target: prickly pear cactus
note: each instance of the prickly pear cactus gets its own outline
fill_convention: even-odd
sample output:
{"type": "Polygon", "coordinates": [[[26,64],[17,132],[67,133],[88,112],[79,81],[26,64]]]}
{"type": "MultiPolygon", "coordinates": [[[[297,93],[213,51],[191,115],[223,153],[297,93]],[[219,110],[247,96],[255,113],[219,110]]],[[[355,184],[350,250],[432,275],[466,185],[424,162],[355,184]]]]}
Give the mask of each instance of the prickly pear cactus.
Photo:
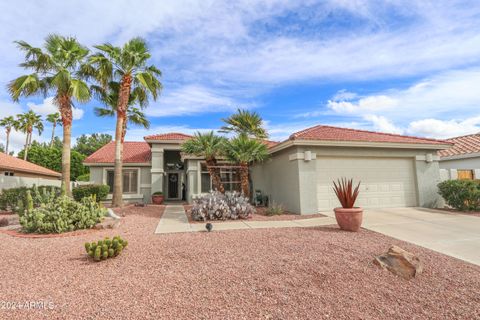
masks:
{"type": "Polygon", "coordinates": [[[99,261],[114,257],[119,255],[128,244],[128,241],[123,239],[119,236],[115,236],[113,239],[107,238],[100,240],[96,242],[87,242],[84,244],[87,255],[95,260],[93,261],[99,261]]]}

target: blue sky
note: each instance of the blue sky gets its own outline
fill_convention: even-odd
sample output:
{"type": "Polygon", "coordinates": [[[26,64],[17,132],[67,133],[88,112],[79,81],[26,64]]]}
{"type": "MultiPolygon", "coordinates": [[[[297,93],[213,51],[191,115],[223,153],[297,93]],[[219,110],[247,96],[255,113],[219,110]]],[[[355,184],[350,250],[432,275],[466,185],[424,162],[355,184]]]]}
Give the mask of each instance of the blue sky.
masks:
{"type": "MultiPolygon", "coordinates": [[[[480,7],[479,1],[379,1],[346,0],[328,1],[247,0],[227,1],[164,1],[128,0],[106,1],[89,0],[75,1],[20,1],[0,3],[0,41],[2,45],[0,64],[0,87],[5,88],[6,82],[24,73],[17,65],[22,61],[22,55],[13,44],[13,40],[24,40],[38,47],[49,32],[75,36],[87,46],[107,42],[120,45],[132,37],[140,36],[146,39],[153,53],[152,62],[162,70],[164,90],[159,100],[151,104],[146,111],[153,125],[149,131],[131,127],[126,140],[140,140],[146,134],[174,131],[191,132],[219,128],[222,119],[240,107],[255,110],[262,115],[273,140],[281,140],[294,132],[313,125],[324,124],[438,138],[443,138],[478,132],[480,123],[480,7]]],[[[113,133],[115,120],[95,118],[92,110],[98,103],[94,101],[76,107],[73,136],[97,132],[113,133]]],[[[0,109],[2,115],[15,114],[30,108],[43,115],[55,110],[51,100],[40,97],[13,103],[4,89],[0,89],[0,109]]],[[[25,139],[21,133],[13,133],[13,146],[18,150],[25,139]]],[[[48,140],[48,126],[45,133],[36,139],[48,140]]],[[[0,140],[4,141],[4,133],[0,132],[0,140]]]]}

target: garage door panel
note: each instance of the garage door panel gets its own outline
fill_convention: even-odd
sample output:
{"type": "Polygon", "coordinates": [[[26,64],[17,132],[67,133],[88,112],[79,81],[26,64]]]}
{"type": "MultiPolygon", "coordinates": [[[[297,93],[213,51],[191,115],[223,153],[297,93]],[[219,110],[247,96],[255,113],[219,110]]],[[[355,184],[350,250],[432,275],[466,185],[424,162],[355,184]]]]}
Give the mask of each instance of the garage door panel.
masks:
{"type": "Polygon", "coordinates": [[[342,177],[353,178],[356,182],[361,181],[360,194],[356,204],[365,208],[384,207],[392,207],[413,206],[417,205],[413,159],[406,158],[335,158],[317,158],[317,193],[319,210],[329,210],[340,205],[332,189],[332,182],[342,177]]]}

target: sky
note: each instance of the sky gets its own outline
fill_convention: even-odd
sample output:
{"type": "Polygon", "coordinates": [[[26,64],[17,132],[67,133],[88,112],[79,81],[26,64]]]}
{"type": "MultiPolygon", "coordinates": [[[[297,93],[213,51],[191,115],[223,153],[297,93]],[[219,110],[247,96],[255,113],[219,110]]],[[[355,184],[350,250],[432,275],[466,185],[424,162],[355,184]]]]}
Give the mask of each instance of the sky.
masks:
{"type": "MultiPolygon", "coordinates": [[[[43,115],[56,111],[51,97],[35,97],[12,102],[5,88],[9,81],[25,73],[18,65],[24,58],[12,41],[23,40],[39,47],[50,32],[75,37],[85,46],[107,43],[121,45],[133,37],[144,37],[152,53],[151,63],[161,69],[163,90],[159,99],[151,103],[145,111],[152,124],[149,130],[131,127],[126,140],[139,141],[147,134],[174,132],[192,133],[196,131],[215,130],[221,126],[221,120],[240,108],[254,110],[262,116],[272,140],[282,140],[294,132],[316,125],[321,124],[443,139],[480,131],[480,2],[448,0],[438,1],[288,0],[187,1],[125,0],[16,1],[0,2],[0,116],[14,115],[31,109],[43,115]]],[[[114,134],[115,120],[95,117],[93,108],[102,104],[93,100],[89,103],[76,105],[72,130],[73,140],[80,135],[97,132],[114,134]]],[[[18,152],[25,140],[23,133],[15,132],[11,135],[13,148],[18,152]]],[[[46,126],[44,133],[33,137],[41,141],[49,140],[51,127],[46,126]]],[[[5,141],[3,129],[0,133],[0,143],[5,141]]]]}

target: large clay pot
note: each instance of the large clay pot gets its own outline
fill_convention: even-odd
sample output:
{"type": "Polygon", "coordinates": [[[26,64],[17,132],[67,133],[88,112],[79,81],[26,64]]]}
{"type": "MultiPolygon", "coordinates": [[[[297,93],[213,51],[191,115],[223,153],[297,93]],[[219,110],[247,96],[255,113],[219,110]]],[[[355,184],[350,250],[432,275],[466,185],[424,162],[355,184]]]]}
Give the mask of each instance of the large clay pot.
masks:
{"type": "Polygon", "coordinates": [[[163,203],[164,199],[164,195],[152,195],[152,203],[157,205],[161,205],[163,203]]]}
{"type": "Polygon", "coordinates": [[[357,232],[360,228],[362,223],[363,217],[363,208],[335,208],[334,210],[336,219],[339,226],[343,230],[357,232]]]}

